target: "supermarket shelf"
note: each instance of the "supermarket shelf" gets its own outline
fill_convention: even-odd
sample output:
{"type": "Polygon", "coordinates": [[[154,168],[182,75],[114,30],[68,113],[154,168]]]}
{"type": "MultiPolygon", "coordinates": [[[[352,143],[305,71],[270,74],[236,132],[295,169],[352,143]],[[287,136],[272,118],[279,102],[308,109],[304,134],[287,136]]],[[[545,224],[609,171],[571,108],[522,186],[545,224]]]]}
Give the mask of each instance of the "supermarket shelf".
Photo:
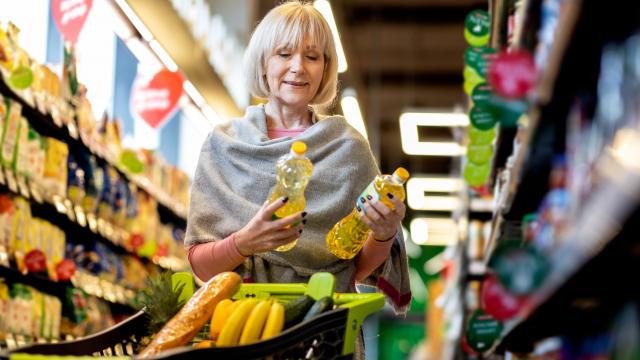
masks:
{"type": "MultiPolygon", "coordinates": [[[[498,199],[498,210],[487,249],[492,249],[500,238],[504,221],[519,221],[525,215],[536,211],[541,200],[548,191],[548,179],[555,153],[564,153],[565,147],[566,122],[557,119],[567,119],[575,95],[588,89],[595,89],[597,85],[601,50],[605,43],[623,38],[634,31],[639,19],[640,7],[638,3],[626,3],[617,7],[611,7],[601,2],[585,0],[568,2],[563,19],[560,19],[556,37],[545,72],[537,85],[535,93],[530,100],[529,125],[528,130],[511,169],[509,182],[503,186],[503,190],[498,199]],[[617,26],[603,27],[602,19],[615,19],[617,26]]],[[[501,152],[499,142],[497,152],[501,152]]]]}
{"type": "Polygon", "coordinates": [[[137,175],[132,175],[122,169],[115,160],[111,159],[99,149],[92,148],[89,144],[85,144],[81,138],[77,134],[77,130],[69,128],[65,126],[60,127],[56,125],[50,114],[44,114],[34,107],[29,104],[24,98],[8,87],[4,80],[0,78],[0,93],[5,96],[8,97],[22,105],[22,113],[29,121],[36,131],[43,135],[55,138],[67,144],[70,148],[91,153],[99,160],[108,164],[117,170],[123,178],[134,184],[139,188],[148,193],[157,200],[160,214],[163,221],[174,223],[179,226],[186,227],[187,209],[183,206],[172,201],[171,197],[149,181],[144,177],[137,175]]]}
{"type": "Polygon", "coordinates": [[[564,237],[559,248],[552,254],[550,260],[552,267],[549,278],[531,300],[530,305],[519,314],[518,319],[505,325],[504,336],[496,348],[497,353],[506,350],[517,352],[530,352],[535,342],[548,337],[560,335],[590,335],[592,331],[604,328],[624,302],[633,299],[640,299],[640,287],[631,285],[625,276],[638,273],[640,269],[640,245],[637,240],[637,234],[640,229],[640,171],[626,168],[612,161],[606,161],[602,174],[614,175],[593,194],[576,222],[570,226],[571,232],[564,237]]]}
{"type": "MultiPolygon", "coordinates": [[[[138,255],[126,245],[130,235],[127,231],[116,226],[105,220],[92,216],[86,215],[80,207],[74,206],[69,199],[59,199],[53,200],[40,197],[41,191],[37,191],[38,186],[28,183],[27,186],[31,191],[24,192],[10,186],[0,185],[0,192],[11,192],[29,199],[32,213],[35,217],[47,220],[59,227],[75,240],[86,241],[97,238],[117,253],[124,254],[138,255]]],[[[165,269],[175,271],[183,271],[189,267],[186,261],[173,256],[169,256],[152,259],[139,258],[143,261],[150,261],[165,269]]],[[[0,168],[0,177],[7,178],[8,171],[0,168]]]]}
{"type": "Polygon", "coordinates": [[[64,299],[67,287],[75,287],[83,289],[87,294],[95,296],[111,303],[125,306],[133,309],[132,302],[137,294],[133,290],[127,289],[120,285],[114,284],[108,281],[99,279],[95,276],[79,271],[75,274],[71,282],[54,282],[44,275],[28,273],[24,274],[17,270],[6,266],[0,265],[0,279],[4,279],[10,283],[19,283],[31,286],[42,292],[64,299]]]}

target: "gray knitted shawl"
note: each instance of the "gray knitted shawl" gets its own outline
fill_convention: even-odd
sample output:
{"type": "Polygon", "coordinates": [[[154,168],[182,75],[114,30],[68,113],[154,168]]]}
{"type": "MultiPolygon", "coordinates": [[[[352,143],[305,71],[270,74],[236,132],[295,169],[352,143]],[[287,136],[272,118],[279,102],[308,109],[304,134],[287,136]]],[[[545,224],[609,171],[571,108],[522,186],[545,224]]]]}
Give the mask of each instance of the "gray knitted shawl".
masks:
{"type": "MultiPolygon", "coordinates": [[[[267,252],[248,257],[242,266],[234,270],[256,282],[305,283],[314,272],[325,271],[335,274],[338,292],[353,292],[354,261],[340,260],[330,253],[325,246],[325,236],[335,223],[352,210],[360,193],[379,172],[367,141],[339,115],[323,118],[294,139],[305,142],[308,147],[307,155],[315,168],[305,192],[307,219],[305,228],[295,248],[287,252],[267,252]]],[[[185,242],[186,246],[223,239],[246,225],[267,198],[275,184],[275,163],[277,158],[289,152],[293,139],[289,137],[270,140],[267,135],[266,117],[262,106],[249,106],[244,117],[216,127],[206,139],[201,151],[192,187],[185,242]]],[[[404,312],[408,305],[407,297],[410,292],[406,255],[402,235],[398,235],[389,257],[364,283],[381,288],[397,312],[404,312]]]]}

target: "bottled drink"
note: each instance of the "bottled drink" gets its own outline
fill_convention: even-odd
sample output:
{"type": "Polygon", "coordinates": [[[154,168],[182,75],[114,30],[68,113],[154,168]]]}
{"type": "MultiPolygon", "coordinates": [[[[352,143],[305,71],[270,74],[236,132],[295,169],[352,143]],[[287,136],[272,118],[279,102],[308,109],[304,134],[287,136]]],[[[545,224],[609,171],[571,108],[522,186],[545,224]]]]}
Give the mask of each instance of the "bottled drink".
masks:
{"type": "MultiPolygon", "coordinates": [[[[304,192],[309,181],[313,170],[313,165],[305,155],[307,148],[306,144],[300,141],[297,141],[292,144],[290,153],[279,158],[276,163],[276,185],[268,201],[273,202],[284,196],[288,197],[288,201],[274,213],[273,220],[280,219],[304,210],[306,203],[304,192]]],[[[289,243],[275,249],[278,251],[287,251],[293,248],[297,244],[297,239],[289,243]]]]}
{"type": "MultiPolygon", "coordinates": [[[[357,208],[363,205],[361,202],[351,213],[335,224],[331,231],[327,235],[326,240],[327,248],[337,257],[343,259],[351,259],[360,251],[368,237],[371,230],[361,219],[357,208]]],[[[393,210],[395,208],[386,194],[390,193],[402,202],[405,198],[405,192],[403,186],[404,182],[409,178],[409,172],[400,166],[392,175],[379,175],[370,183],[357,200],[359,202],[361,198],[371,197],[371,201],[378,200],[393,210]]]]}

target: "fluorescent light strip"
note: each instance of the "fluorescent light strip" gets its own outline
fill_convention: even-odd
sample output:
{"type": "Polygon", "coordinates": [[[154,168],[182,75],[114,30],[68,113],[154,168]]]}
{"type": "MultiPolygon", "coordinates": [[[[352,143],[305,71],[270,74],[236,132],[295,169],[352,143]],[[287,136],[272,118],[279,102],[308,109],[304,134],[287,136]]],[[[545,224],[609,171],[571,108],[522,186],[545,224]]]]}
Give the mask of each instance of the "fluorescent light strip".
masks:
{"type": "Polygon", "coordinates": [[[117,4],[137,30],[143,38],[147,41],[153,40],[153,35],[146,26],[129,5],[126,0],[114,0],[117,4]]]}
{"type": "Polygon", "coordinates": [[[412,239],[416,244],[425,245],[450,245],[458,242],[457,225],[452,219],[442,218],[429,218],[423,217],[421,218],[414,218],[410,224],[410,230],[412,239]]]}
{"type": "Polygon", "coordinates": [[[333,14],[329,1],[325,0],[314,0],[314,6],[323,16],[327,22],[332,32],[334,40],[336,47],[338,59],[338,72],[342,73],[346,71],[348,67],[346,59],[335,20],[333,14]]]}
{"type": "Polygon", "coordinates": [[[183,83],[183,88],[184,90],[194,103],[196,106],[201,107],[206,104],[206,102],[202,95],[200,93],[190,81],[186,80],[183,83]]]}
{"type": "Polygon", "coordinates": [[[341,101],[341,105],[343,113],[348,123],[358,131],[366,138],[368,138],[367,132],[364,123],[358,101],[356,97],[352,95],[347,95],[342,97],[341,101]]]}
{"type": "Polygon", "coordinates": [[[421,124],[415,118],[409,117],[400,117],[400,124],[402,147],[404,152],[409,155],[442,156],[456,157],[464,155],[466,152],[466,148],[455,142],[420,142],[418,135],[418,128],[421,124]]]}
{"type": "Polygon", "coordinates": [[[414,196],[412,197],[408,197],[407,201],[410,208],[415,210],[436,211],[448,211],[452,212],[460,209],[462,204],[460,198],[455,196],[425,196],[424,192],[422,197],[414,196]]]}
{"type": "Polygon", "coordinates": [[[171,57],[166,51],[160,44],[157,40],[153,40],[149,42],[149,45],[156,54],[160,60],[165,66],[168,70],[174,72],[178,70],[178,67],[171,57]]]}
{"type": "Polygon", "coordinates": [[[465,127],[469,125],[469,120],[467,115],[462,113],[449,113],[443,112],[439,113],[433,112],[404,112],[400,117],[400,122],[408,122],[417,126],[447,127],[465,127]]]}
{"type": "Polygon", "coordinates": [[[409,179],[407,183],[407,192],[409,197],[413,196],[423,198],[425,192],[454,193],[463,190],[464,186],[462,179],[458,178],[436,177],[424,177],[414,176],[409,179]]]}

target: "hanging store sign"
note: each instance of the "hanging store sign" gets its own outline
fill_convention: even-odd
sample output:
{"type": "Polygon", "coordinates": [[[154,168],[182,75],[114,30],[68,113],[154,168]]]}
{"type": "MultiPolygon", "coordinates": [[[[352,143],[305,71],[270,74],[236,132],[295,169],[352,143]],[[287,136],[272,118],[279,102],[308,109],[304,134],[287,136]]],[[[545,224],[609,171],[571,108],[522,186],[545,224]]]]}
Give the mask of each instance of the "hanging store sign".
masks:
{"type": "Polygon", "coordinates": [[[170,119],[177,108],[178,103],[183,91],[183,83],[184,79],[180,73],[163,69],[151,77],[144,76],[139,73],[133,85],[131,100],[131,111],[134,118],[143,120],[154,129],[159,129],[170,119]]]}
{"type": "Polygon", "coordinates": [[[55,24],[62,34],[63,38],[73,44],[75,44],[88,16],[92,6],[93,0],[53,0],[51,5],[55,24]]]}

